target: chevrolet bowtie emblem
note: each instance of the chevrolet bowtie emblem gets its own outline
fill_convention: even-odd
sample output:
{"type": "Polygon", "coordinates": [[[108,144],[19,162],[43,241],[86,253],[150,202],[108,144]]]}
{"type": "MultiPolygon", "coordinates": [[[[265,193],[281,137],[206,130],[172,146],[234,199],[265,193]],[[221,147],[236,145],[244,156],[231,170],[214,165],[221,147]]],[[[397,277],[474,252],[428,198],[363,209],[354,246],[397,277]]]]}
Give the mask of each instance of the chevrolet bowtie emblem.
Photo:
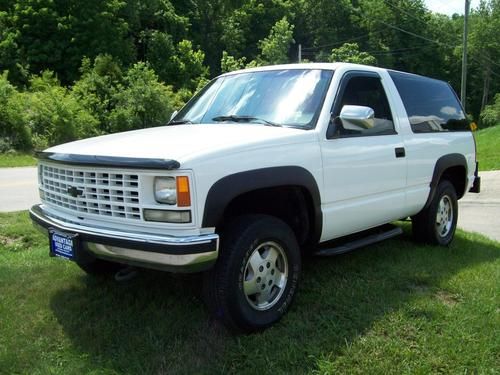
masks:
{"type": "Polygon", "coordinates": [[[71,186],[69,188],[68,186],[67,192],[69,195],[75,198],[83,194],[83,190],[79,190],[78,188],[71,186]]]}

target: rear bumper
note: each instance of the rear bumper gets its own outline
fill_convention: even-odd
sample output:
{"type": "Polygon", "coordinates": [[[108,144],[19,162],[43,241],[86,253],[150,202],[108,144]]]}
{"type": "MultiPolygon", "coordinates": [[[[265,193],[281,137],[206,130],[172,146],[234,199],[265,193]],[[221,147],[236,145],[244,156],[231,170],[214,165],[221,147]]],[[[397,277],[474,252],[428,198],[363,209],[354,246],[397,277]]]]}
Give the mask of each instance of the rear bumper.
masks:
{"type": "Polygon", "coordinates": [[[97,258],[149,268],[159,269],[174,272],[196,272],[205,270],[213,266],[218,256],[219,235],[215,234],[182,237],[151,235],[142,233],[126,232],[101,228],[88,227],[73,223],[51,216],[44,210],[42,205],[35,205],[30,210],[30,217],[37,228],[47,233],[52,230],[79,235],[80,243],[80,251],[84,253],[82,259],[97,258]]]}

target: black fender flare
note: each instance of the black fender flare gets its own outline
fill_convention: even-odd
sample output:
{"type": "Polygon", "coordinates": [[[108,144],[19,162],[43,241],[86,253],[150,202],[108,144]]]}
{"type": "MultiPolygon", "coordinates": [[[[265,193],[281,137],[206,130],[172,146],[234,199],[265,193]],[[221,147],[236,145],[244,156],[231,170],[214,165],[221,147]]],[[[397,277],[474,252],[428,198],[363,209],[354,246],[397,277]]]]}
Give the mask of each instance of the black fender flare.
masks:
{"type": "MultiPolygon", "coordinates": [[[[467,162],[463,154],[453,153],[452,154],[442,155],[437,161],[434,168],[432,179],[430,183],[430,190],[428,198],[425,205],[423,209],[427,208],[434,197],[437,187],[442,176],[446,169],[459,166],[464,167],[466,172],[466,179],[467,177],[468,169],[467,162]]],[[[457,192],[457,195],[462,196],[466,192],[457,192]]]]}
{"type": "Polygon", "coordinates": [[[305,168],[298,166],[280,166],[251,170],[228,175],[215,182],[209,190],[207,196],[205,203],[202,223],[202,227],[216,227],[222,218],[225,210],[229,203],[235,198],[245,193],[260,189],[283,186],[296,186],[306,189],[309,193],[312,199],[312,206],[314,223],[312,229],[312,235],[311,242],[318,243],[321,236],[322,224],[321,197],[317,183],[312,174],[305,168]]]}

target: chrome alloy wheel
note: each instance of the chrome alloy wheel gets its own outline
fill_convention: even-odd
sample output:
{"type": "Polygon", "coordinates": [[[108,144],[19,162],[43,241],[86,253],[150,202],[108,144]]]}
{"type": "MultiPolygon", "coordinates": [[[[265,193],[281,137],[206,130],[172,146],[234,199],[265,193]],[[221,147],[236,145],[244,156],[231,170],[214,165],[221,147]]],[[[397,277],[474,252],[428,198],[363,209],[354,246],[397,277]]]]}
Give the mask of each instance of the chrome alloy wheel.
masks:
{"type": "Polygon", "coordinates": [[[442,237],[446,237],[449,233],[452,227],[453,223],[453,207],[451,199],[448,195],[443,195],[439,203],[436,216],[436,228],[438,235],[442,237]]]}
{"type": "Polygon", "coordinates": [[[276,304],[282,295],[287,285],[289,271],[288,266],[288,261],[284,249],[277,243],[273,241],[269,241],[259,245],[252,253],[248,259],[245,266],[243,282],[243,290],[246,298],[251,307],[260,311],[267,310],[276,304]]]}

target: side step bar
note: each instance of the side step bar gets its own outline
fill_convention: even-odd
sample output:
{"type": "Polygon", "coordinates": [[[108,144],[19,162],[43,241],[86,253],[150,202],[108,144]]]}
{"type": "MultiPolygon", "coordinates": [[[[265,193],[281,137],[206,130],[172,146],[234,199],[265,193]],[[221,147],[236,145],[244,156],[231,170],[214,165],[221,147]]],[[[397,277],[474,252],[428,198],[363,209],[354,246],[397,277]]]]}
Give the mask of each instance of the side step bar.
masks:
{"type": "Polygon", "coordinates": [[[349,236],[349,238],[331,247],[321,247],[313,255],[320,256],[332,256],[341,254],[372,244],[397,236],[403,233],[402,228],[392,225],[384,225],[384,226],[364,232],[362,232],[354,236],[349,236]]]}

